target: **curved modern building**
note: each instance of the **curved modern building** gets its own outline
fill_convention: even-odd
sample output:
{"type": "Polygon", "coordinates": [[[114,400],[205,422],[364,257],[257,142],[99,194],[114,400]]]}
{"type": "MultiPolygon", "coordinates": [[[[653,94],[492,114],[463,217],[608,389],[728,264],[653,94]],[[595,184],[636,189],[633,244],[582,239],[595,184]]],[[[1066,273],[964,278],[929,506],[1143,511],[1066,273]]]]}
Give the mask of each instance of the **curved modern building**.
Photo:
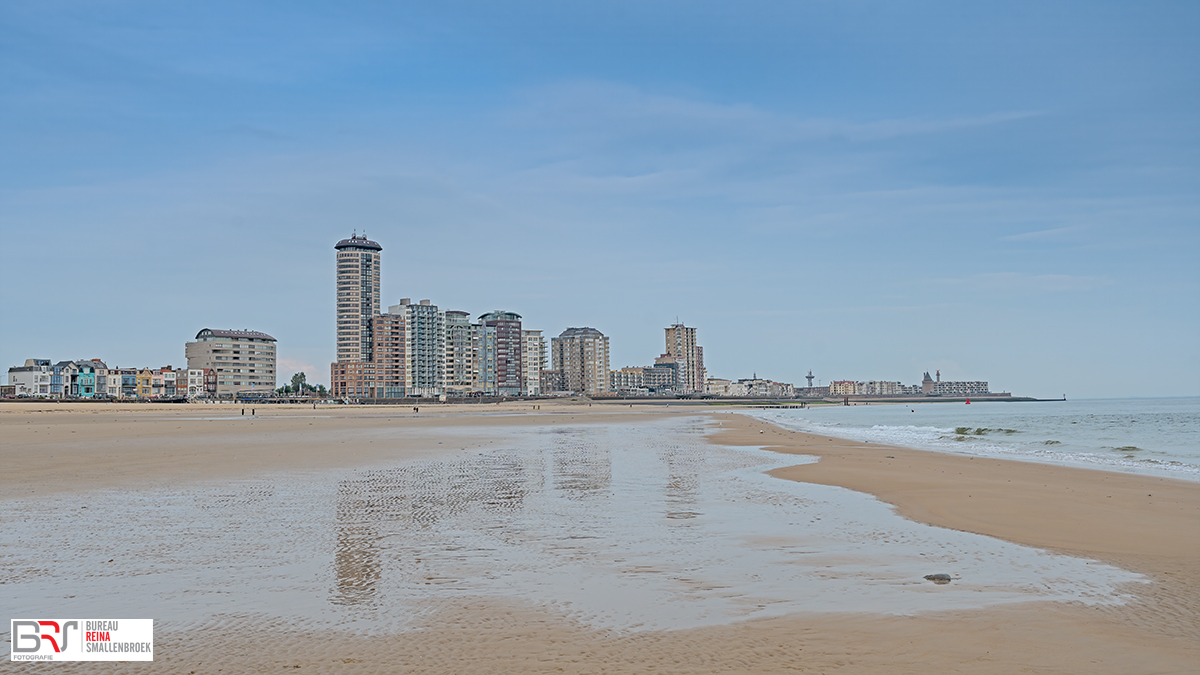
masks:
{"type": "Polygon", "coordinates": [[[380,261],[381,245],[355,233],[350,238],[341,240],[335,245],[337,282],[336,286],[337,346],[337,363],[372,361],[373,344],[370,320],[380,313],[380,261]]]}

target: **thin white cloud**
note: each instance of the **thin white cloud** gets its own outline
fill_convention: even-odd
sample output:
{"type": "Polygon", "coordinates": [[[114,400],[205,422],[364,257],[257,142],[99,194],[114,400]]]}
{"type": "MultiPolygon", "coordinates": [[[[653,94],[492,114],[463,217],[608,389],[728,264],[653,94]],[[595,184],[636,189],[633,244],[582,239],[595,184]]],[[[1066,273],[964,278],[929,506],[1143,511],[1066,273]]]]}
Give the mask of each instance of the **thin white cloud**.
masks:
{"type": "Polygon", "coordinates": [[[1063,227],[1023,233],[1001,237],[1000,241],[1026,241],[1054,239],[1070,233],[1078,232],[1086,228],[1082,225],[1063,227]]]}
{"type": "Polygon", "coordinates": [[[860,142],[994,125],[1041,115],[1033,111],[1003,111],[977,116],[937,119],[915,118],[884,119],[865,122],[824,118],[799,118],[780,114],[747,104],[723,104],[675,96],[649,93],[631,86],[604,82],[576,82],[527,90],[522,105],[507,114],[513,124],[573,130],[577,133],[609,138],[622,136],[637,137],[647,134],[691,137],[702,134],[714,145],[730,141],[795,142],[837,138],[860,142]]]}
{"type": "Polygon", "coordinates": [[[1113,281],[1107,277],[1054,274],[1037,275],[1006,272],[1004,273],[987,273],[958,278],[931,279],[935,283],[994,292],[1057,292],[1090,291],[1110,285],[1113,281]]]}

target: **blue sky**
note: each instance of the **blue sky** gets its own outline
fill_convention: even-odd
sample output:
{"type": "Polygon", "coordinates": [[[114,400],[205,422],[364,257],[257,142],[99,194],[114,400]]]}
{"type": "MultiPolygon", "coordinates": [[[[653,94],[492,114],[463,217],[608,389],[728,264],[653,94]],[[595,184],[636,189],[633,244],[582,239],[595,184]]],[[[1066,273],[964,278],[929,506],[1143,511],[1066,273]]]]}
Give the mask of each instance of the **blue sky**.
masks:
{"type": "Polygon", "coordinates": [[[570,326],[592,325],[611,337],[612,367],[649,364],[663,349],[663,328],[678,319],[699,328],[710,376],[839,379],[918,381],[924,369],[1035,396],[1200,395],[1200,4],[1188,2],[625,2],[583,3],[105,2],[0,2],[0,366],[30,358],[100,358],[121,366],[183,365],[183,344],[204,327],[259,329],[278,337],[282,380],[297,368],[323,383],[334,355],[333,243],[357,230],[382,243],[384,302],[426,298],[447,309],[516,311],[551,336],[570,326]]]}

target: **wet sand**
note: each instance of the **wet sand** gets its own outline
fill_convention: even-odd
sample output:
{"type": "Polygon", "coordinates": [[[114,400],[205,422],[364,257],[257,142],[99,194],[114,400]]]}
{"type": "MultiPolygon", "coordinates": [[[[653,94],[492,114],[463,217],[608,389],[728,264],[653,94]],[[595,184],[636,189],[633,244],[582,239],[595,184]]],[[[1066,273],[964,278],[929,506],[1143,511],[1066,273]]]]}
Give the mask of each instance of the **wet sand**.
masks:
{"type": "MultiPolygon", "coordinates": [[[[185,630],[157,632],[155,663],[59,665],[71,672],[263,672],[299,666],[303,672],[585,673],[832,672],[847,673],[1010,672],[1196,673],[1200,583],[1200,486],[1167,480],[866,445],[791,432],[736,414],[713,413],[714,442],[818,456],[821,462],[773,470],[777,478],[843,487],[877,496],[911,519],[1112,564],[1147,576],[1152,583],[1131,583],[1121,590],[1133,599],[1122,606],[1040,601],[970,610],[928,611],[915,615],[801,613],[680,630],[617,630],[597,628],[527,602],[490,598],[438,598],[406,632],[306,628],[267,613],[214,616],[185,630]]],[[[3,500],[76,497],[94,490],[160,488],[252,477],[274,471],[314,472],[442,457],[487,446],[471,427],[536,427],[653,421],[678,412],[695,414],[699,409],[681,406],[647,412],[622,406],[568,404],[430,407],[414,417],[411,408],[259,409],[256,419],[242,420],[239,407],[175,406],[156,411],[143,406],[0,407],[0,434],[6,470],[0,477],[3,500]],[[400,428],[404,442],[382,442],[400,428]]],[[[3,523],[16,522],[9,508],[3,523]]]]}

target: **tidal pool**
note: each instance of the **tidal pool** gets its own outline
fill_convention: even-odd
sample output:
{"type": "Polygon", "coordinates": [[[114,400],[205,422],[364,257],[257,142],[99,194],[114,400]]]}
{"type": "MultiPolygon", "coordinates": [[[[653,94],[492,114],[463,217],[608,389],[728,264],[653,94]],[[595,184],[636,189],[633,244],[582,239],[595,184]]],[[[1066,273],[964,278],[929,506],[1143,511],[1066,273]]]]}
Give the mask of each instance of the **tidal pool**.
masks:
{"type": "Polygon", "coordinates": [[[618,630],[676,629],[799,612],[871,612],[904,614],[1032,600],[1122,603],[1118,585],[1143,578],[1112,566],[908,521],[877,499],[847,490],[774,479],[762,472],[812,459],[709,444],[705,419],[684,417],[652,422],[454,429],[454,436],[492,440],[486,450],[449,450],[443,458],[337,471],[279,473],[220,484],[191,484],[172,489],[114,490],[2,502],[0,603],[12,617],[63,615],[157,619],[167,626],[203,625],[223,616],[271,617],[294,627],[339,627],[368,632],[402,630],[449,601],[476,597],[518,599],[597,627],[618,630]],[[956,578],[950,585],[932,585],[923,575],[944,572],[956,578]]]}

